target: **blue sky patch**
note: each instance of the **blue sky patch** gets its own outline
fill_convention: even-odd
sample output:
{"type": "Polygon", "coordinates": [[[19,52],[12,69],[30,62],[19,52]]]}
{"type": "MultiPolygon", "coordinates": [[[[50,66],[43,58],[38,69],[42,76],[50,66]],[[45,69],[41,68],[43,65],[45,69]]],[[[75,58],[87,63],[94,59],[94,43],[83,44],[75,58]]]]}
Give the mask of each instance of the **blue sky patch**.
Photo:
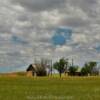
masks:
{"type": "Polygon", "coordinates": [[[98,51],[96,52],[100,52],[100,46],[94,48],[98,51]]]}
{"type": "Polygon", "coordinates": [[[61,45],[65,44],[66,40],[66,38],[60,34],[56,34],[52,37],[52,41],[54,45],[61,45]]]}
{"type": "Polygon", "coordinates": [[[24,40],[19,37],[15,36],[12,36],[12,42],[18,44],[23,44],[23,45],[28,43],[28,42],[24,40]]]}
{"type": "Polygon", "coordinates": [[[56,29],[54,34],[52,38],[52,43],[55,45],[63,45],[70,40],[71,40],[72,32],[72,30],[71,29],[63,28],[59,28],[57,29],[56,29]]]}

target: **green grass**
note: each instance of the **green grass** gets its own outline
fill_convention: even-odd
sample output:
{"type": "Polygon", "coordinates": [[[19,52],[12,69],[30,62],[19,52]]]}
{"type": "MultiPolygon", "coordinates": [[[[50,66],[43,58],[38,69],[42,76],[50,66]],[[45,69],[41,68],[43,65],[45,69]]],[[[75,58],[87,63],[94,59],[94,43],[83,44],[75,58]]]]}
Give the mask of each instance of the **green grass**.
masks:
{"type": "Polygon", "coordinates": [[[14,77],[16,78],[10,77],[0,77],[0,100],[100,100],[100,77],[91,77],[85,78],[71,77],[61,78],[61,79],[56,77],[54,78],[45,78],[47,77],[41,78],[36,78],[18,77],[14,77]]]}

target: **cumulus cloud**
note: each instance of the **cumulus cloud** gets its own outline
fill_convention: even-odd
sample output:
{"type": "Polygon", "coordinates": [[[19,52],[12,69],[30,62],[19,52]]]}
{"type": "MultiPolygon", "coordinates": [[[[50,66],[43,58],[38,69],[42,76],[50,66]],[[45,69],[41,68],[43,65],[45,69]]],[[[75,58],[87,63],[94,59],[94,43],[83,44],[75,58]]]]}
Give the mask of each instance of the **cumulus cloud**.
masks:
{"type": "Polygon", "coordinates": [[[14,70],[25,69],[28,65],[34,61],[34,57],[44,57],[50,58],[50,56],[54,60],[63,56],[67,58],[67,57],[71,59],[74,58],[76,63],[81,65],[87,60],[95,60],[99,61],[100,59],[100,44],[100,12],[100,1],[98,0],[0,0],[0,68],[5,70],[2,71],[7,71],[9,68],[14,70]],[[64,44],[59,46],[52,43],[51,40],[55,34],[59,33],[60,38],[63,34],[65,37],[64,40],[64,44]],[[72,29],[72,33],[69,35],[70,34],[65,35],[62,31],[60,34],[57,30],[62,27],[66,29],[72,29]]]}
{"type": "Polygon", "coordinates": [[[63,1],[59,0],[27,0],[29,1],[25,0],[12,0],[15,4],[19,4],[24,7],[32,11],[39,11],[50,10],[55,9],[61,6],[63,6],[63,4],[64,4],[66,0],[61,0],[63,1]]]}

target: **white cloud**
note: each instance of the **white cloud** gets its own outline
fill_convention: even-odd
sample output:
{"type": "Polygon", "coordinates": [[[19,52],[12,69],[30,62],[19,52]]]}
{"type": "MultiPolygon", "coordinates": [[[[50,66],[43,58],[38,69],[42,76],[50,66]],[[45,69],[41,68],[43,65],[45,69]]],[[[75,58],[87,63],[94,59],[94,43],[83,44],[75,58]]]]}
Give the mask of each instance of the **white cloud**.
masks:
{"type": "Polygon", "coordinates": [[[26,65],[30,63],[34,60],[34,55],[42,56],[44,55],[48,57],[53,56],[54,59],[64,56],[64,57],[75,58],[76,62],[78,63],[82,63],[82,61],[89,60],[100,60],[100,56],[99,52],[96,51],[94,47],[95,47],[99,46],[100,42],[100,12],[100,1],[98,0],[0,0],[0,66],[7,66],[5,67],[12,66],[22,66],[26,65]],[[73,29],[73,34],[71,38],[72,41],[70,41],[64,45],[62,46],[56,47],[52,44],[50,40],[55,31],[55,30],[60,27],[68,27],[73,29]],[[14,42],[12,38],[14,35],[18,39],[14,42]],[[20,39],[19,43],[15,43],[19,41],[20,39]],[[22,43],[27,43],[25,44],[22,43]]]}
{"type": "Polygon", "coordinates": [[[57,46],[56,48],[56,52],[58,53],[61,52],[59,53],[63,53],[67,52],[72,51],[72,48],[68,46],[64,46],[66,45],[62,46],[57,46]]]}
{"type": "Polygon", "coordinates": [[[88,43],[88,38],[86,34],[85,34],[79,33],[81,34],[73,34],[72,38],[74,43],[88,43]]]}

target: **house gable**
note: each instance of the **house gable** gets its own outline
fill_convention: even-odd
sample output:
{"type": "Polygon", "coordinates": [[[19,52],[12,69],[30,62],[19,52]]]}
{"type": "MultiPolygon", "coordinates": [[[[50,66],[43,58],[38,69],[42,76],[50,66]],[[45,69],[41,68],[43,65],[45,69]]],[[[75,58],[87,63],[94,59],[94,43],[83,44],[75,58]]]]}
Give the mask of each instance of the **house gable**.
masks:
{"type": "Polygon", "coordinates": [[[32,64],[30,65],[29,66],[26,71],[35,71],[34,66],[32,64]]]}

